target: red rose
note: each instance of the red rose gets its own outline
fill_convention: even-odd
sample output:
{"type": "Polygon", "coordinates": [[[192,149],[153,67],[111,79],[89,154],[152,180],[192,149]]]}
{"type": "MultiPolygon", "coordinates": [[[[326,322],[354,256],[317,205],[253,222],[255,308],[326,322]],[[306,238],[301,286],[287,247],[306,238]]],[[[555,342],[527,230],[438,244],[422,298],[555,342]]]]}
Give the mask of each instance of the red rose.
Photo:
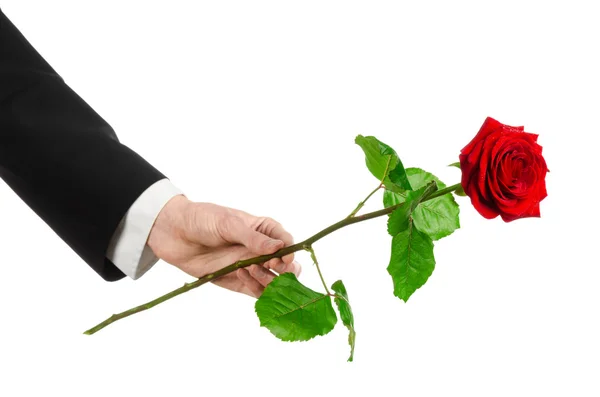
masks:
{"type": "Polygon", "coordinates": [[[462,174],[461,185],[476,209],[485,218],[492,219],[499,215],[507,222],[526,217],[540,217],[539,202],[547,196],[545,177],[548,171],[546,163],[542,155],[542,148],[537,142],[538,135],[525,132],[523,127],[508,126],[488,117],[473,140],[463,148],[459,157],[462,174]]]}

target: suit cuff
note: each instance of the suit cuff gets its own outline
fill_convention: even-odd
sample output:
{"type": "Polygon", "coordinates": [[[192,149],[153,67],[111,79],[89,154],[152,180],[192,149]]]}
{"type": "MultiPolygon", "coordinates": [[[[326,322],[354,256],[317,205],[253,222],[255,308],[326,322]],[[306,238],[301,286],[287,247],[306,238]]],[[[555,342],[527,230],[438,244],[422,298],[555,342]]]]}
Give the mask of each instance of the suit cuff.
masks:
{"type": "Polygon", "coordinates": [[[153,266],[158,260],[151,249],[146,243],[153,225],[158,215],[167,202],[175,196],[183,193],[167,179],[163,179],[156,182],[144,191],[131,206],[120,222],[111,239],[106,254],[107,258],[126,275],[135,280],[139,278],[153,266]]]}

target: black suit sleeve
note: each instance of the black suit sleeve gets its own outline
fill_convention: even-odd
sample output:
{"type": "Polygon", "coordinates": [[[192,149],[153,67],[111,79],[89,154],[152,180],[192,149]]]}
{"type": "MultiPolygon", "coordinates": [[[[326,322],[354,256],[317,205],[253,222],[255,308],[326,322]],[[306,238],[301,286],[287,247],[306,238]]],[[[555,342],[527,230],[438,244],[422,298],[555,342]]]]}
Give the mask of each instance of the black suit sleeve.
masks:
{"type": "Polygon", "coordinates": [[[136,199],[153,183],[166,177],[130,149],[120,143],[112,128],[65,83],[0,10],[0,177],[86,262],[104,279],[110,282],[125,277],[105,256],[109,242],[121,219],[136,199]]]}

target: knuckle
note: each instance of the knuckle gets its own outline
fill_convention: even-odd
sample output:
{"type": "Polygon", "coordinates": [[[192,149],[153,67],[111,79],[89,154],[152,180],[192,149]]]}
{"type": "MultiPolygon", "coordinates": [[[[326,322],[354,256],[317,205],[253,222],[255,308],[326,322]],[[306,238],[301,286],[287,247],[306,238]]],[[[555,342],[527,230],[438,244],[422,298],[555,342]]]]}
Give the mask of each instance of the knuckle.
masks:
{"type": "Polygon", "coordinates": [[[274,219],[270,217],[261,217],[260,219],[259,228],[263,230],[266,234],[270,234],[278,228],[282,227],[280,223],[274,219]]]}
{"type": "Polygon", "coordinates": [[[225,213],[219,215],[217,222],[222,233],[229,236],[233,233],[238,223],[236,217],[225,213]]]}
{"type": "Polygon", "coordinates": [[[267,223],[272,224],[277,223],[273,218],[269,217],[264,217],[264,221],[267,223]]]}

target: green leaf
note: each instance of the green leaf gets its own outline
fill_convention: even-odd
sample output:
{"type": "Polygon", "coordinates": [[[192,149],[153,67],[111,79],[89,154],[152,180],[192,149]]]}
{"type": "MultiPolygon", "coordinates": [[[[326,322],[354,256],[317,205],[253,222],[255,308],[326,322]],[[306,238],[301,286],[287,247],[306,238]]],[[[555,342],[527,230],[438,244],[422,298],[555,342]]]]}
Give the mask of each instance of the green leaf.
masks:
{"type": "Polygon", "coordinates": [[[411,216],[420,203],[438,189],[435,181],[433,181],[428,184],[415,191],[410,191],[406,192],[406,196],[404,199],[404,205],[394,210],[390,215],[388,221],[388,231],[390,235],[394,236],[407,228],[408,228],[409,221],[412,221],[411,216]]]}
{"type": "Polygon", "coordinates": [[[337,321],[337,317],[334,310],[329,296],[314,291],[306,287],[299,282],[293,273],[284,273],[274,278],[267,286],[255,305],[255,310],[260,321],[260,325],[266,327],[278,338],[284,341],[305,341],[320,335],[325,335],[333,329],[337,321]]]}
{"type": "MultiPolygon", "coordinates": [[[[390,180],[393,184],[401,189],[406,190],[412,190],[412,186],[411,186],[407,176],[406,172],[402,163],[398,157],[397,165],[389,172],[388,176],[390,180]]],[[[388,185],[384,181],[384,184],[388,185]]]]}
{"type": "MultiPolygon", "coordinates": [[[[467,196],[462,187],[459,188],[454,191],[454,193],[458,196],[465,197],[467,196]]],[[[451,166],[461,169],[460,162],[456,162],[454,163],[448,165],[451,166]]]]}
{"type": "Polygon", "coordinates": [[[342,322],[348,328],[349,332],[348,342],[351,349],[350,356],[348,359],[349,362],[353,361],[356,334],[354,326],[354,319],[347,292],[342,280],[338,280],[330,288],[337,293],[334,300],[338,308],[342,322]]]}
{"type": "MultiPolygon", "coordinates": [[[[451,234],[460,227],[459,214],[459,208],[454,198],[450,193],[422,203],[412,212],[415,225],[419,230],[427,234],[434,240],[438,240],[451,234]]],[[[410,182],[414,189],[421,188],[431,181],[436,181],[439,189],[443,189],[447,186],[434,175],[418,168],[409,168],[406,170],[410,182]]],[[[398,193],[385,190],[384,195],[384,206],[387,207],[404,202],[409,192],[398,193]]]]}
{"type": "Polygon", "coordinates": [[[456,196],[466,197],[467,195],[464,191],[464,190],[461,185],[461,187],[460,187],[454,191],[454,194],[458,195],[456,196]]]}
{"type": "Polygon", "coordinates": [[[432,273],[435,266],[435,261],[433,251],[433,242],[428,235],[418,230],[413,222],[409,222],[409,227],[392,238],[392,249],[390,261],[387,269],[392,278],[394,285],[394,295],[395,295],[406,302],[413,293],[425,283],[432,273]]]}
{"type": "Polygon", "coordinates": [[[385,190],[383,196],[384,206],[385,208],[399,204],[404,202],[405,201],[406,193],[395,193],[391,191],[387,190],[385,190]]]}
{"type": "Polygon", "coordinates": [[[403,164],[395,151],[391,147],[372,136],[366,136],[358,135],[354,142],[359,145],[363,150],[365,154],[367,167],[371,173],[389,189],[395,191],[412,190],[412,188],[406,174],[403,164]]]}

